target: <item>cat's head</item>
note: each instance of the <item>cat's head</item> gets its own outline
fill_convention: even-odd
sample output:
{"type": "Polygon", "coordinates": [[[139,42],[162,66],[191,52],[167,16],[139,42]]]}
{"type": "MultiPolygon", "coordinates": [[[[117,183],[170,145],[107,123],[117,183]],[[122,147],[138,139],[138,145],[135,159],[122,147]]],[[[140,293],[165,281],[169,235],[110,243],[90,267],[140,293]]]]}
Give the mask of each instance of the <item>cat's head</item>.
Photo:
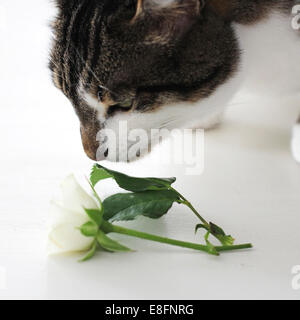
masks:
{"type": "Polygon", "coordinates": [[[147,153],[150,146],[145,142],[140,151],[130,156],[124,156],[134,141],[130,141],[116,151],[114,143],[110,145],[106,133],[108,128],[119,134],[119,123],[126,121],[129,130],[142,129],[150,136],[152,129],[183,127],[188,119],[190,110],[185,105],[191,106],[204,100],[229,78],[237,63],[238,52],[235,37],[231,27],[205,5],[205,0],[177,0],[158,3],[151,0],[56,0],[59,8],[58,16],[53,24],[54,34],[54,42],[50,62],[50,67],[55,85],[70,99],[80,120],[83,145],[88,157],[99,161],[103,154],[110,160],[133,160],[142,153],[147,153]]]}

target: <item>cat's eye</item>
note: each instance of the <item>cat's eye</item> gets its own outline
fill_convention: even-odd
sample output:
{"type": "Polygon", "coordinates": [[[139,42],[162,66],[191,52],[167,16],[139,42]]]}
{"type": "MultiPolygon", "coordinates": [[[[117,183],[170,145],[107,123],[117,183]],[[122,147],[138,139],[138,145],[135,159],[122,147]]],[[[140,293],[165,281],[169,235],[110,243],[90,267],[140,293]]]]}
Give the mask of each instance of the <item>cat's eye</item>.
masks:
{"type": "Polygon", "coordinates": [[[118,104],[119,107],[126,109],[128,109],[132,107],[132,102],[133,104],[132,100],[128,100],[123,102],[118,104]]]}
{"type": "Polygon", "coordinates": [[[125,101],[127,102],[117,104],[115,105],[110,106],[107,111],[107,114],[110,116],[118,112],[126,112],[131,110],[133,103],[132,101],[125,101]]]}

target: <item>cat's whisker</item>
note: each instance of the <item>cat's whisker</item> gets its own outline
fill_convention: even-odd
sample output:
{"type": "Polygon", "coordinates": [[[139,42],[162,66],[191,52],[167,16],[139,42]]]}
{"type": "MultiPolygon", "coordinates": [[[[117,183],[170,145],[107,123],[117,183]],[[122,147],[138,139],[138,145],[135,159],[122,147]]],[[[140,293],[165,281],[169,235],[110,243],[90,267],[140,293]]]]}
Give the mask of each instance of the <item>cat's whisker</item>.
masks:
{"type": "Polygon", "coordinates": [[[168,120],[161,124],[159,128],[160,130],[163,129],[167,129],[170,124],[174,124],[176,121],[180,121],[180,119],[178,118],[173,118],[169,120],[168,120]]]}

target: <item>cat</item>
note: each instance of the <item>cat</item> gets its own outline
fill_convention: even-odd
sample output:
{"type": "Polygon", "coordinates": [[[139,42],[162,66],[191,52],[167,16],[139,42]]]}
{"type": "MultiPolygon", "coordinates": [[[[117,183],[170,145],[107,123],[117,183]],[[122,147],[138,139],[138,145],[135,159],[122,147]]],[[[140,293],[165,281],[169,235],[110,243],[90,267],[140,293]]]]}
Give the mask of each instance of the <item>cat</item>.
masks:
{"type": "MultiPolygon", "coordinates": [[[[149,134],[152,129],[194,127],[207,129],[219,122],[229,101],[239,89],[242,82],[251,78],[258,88],[271,93],[275,91],[285,94],[300,94],[300,32],[292,28],[292,22],[297,25],[297,20],[290,14],[297,3],[293,0],[180,0],[166,1],[142,0],[55,0],[58,8],[58,14],[53,24],[54,38],[49,65],[54,83],[71,101],[80,120],[81,133],[84,150],[92,160],[121,160],[132,161],[151,150],[147,142],[139,154],[126,156],[130,144],[126,144],[118,150],[118,157],[112,152],[113,146],[107,143],[105,131],[111,129],[117,133],[121,122],[125,120],[130,130],[143,128],[149,134]]],[[[300,163],[300,117],[293,130],[292,151],[296,160],[300,163]]]]}

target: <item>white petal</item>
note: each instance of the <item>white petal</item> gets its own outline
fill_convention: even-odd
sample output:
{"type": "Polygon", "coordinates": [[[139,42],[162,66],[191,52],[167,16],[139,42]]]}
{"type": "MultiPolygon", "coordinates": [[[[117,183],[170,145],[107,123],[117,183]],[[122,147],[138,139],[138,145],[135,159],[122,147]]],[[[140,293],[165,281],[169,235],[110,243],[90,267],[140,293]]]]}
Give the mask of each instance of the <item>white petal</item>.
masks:
{"type": "Polygon", "coordinates": [[[98,207],[96,202],[79,184],[76,179],[74,175],[69,175],[63,182],[61,186],[62,196],[63,197],[62,201],[64,207],[73,211],[86,215],[83,208],[94,209],[98,207]]]}
{"type": "Polygon", "coordinates": [[[83,236],[78,228],[89,220],[88,216],[80,213],[79,214],[70,210],[64,208],[57,204],[52,201],[50,214],[52,219],[52,226],[49,233],[48,252],[50,254],[64,253],[71,252],[84,251],[89,249],[94,239],[83,236]]]}
{"type": "Polygon", "coordinates": [[[80,211],[79,213],[63,207],[63,205],[52,200],[49,213],[49,225],[53,228],[59,225],[71,223],[73,224],[74,223],[79,227],[83,224],[89,221],[89,216],[88,218],[87,214],[82,214],[80,211]]]}
{"type": "Polygon", "coordinates": [[[76,252],[87,251],[91,246],[94,239],[83,236],[74,226],[67,224],[69,225],[64,225],[58,226],[49,233],[48,252],[50,255],[54,254],[63,253],[76,252]]]}

